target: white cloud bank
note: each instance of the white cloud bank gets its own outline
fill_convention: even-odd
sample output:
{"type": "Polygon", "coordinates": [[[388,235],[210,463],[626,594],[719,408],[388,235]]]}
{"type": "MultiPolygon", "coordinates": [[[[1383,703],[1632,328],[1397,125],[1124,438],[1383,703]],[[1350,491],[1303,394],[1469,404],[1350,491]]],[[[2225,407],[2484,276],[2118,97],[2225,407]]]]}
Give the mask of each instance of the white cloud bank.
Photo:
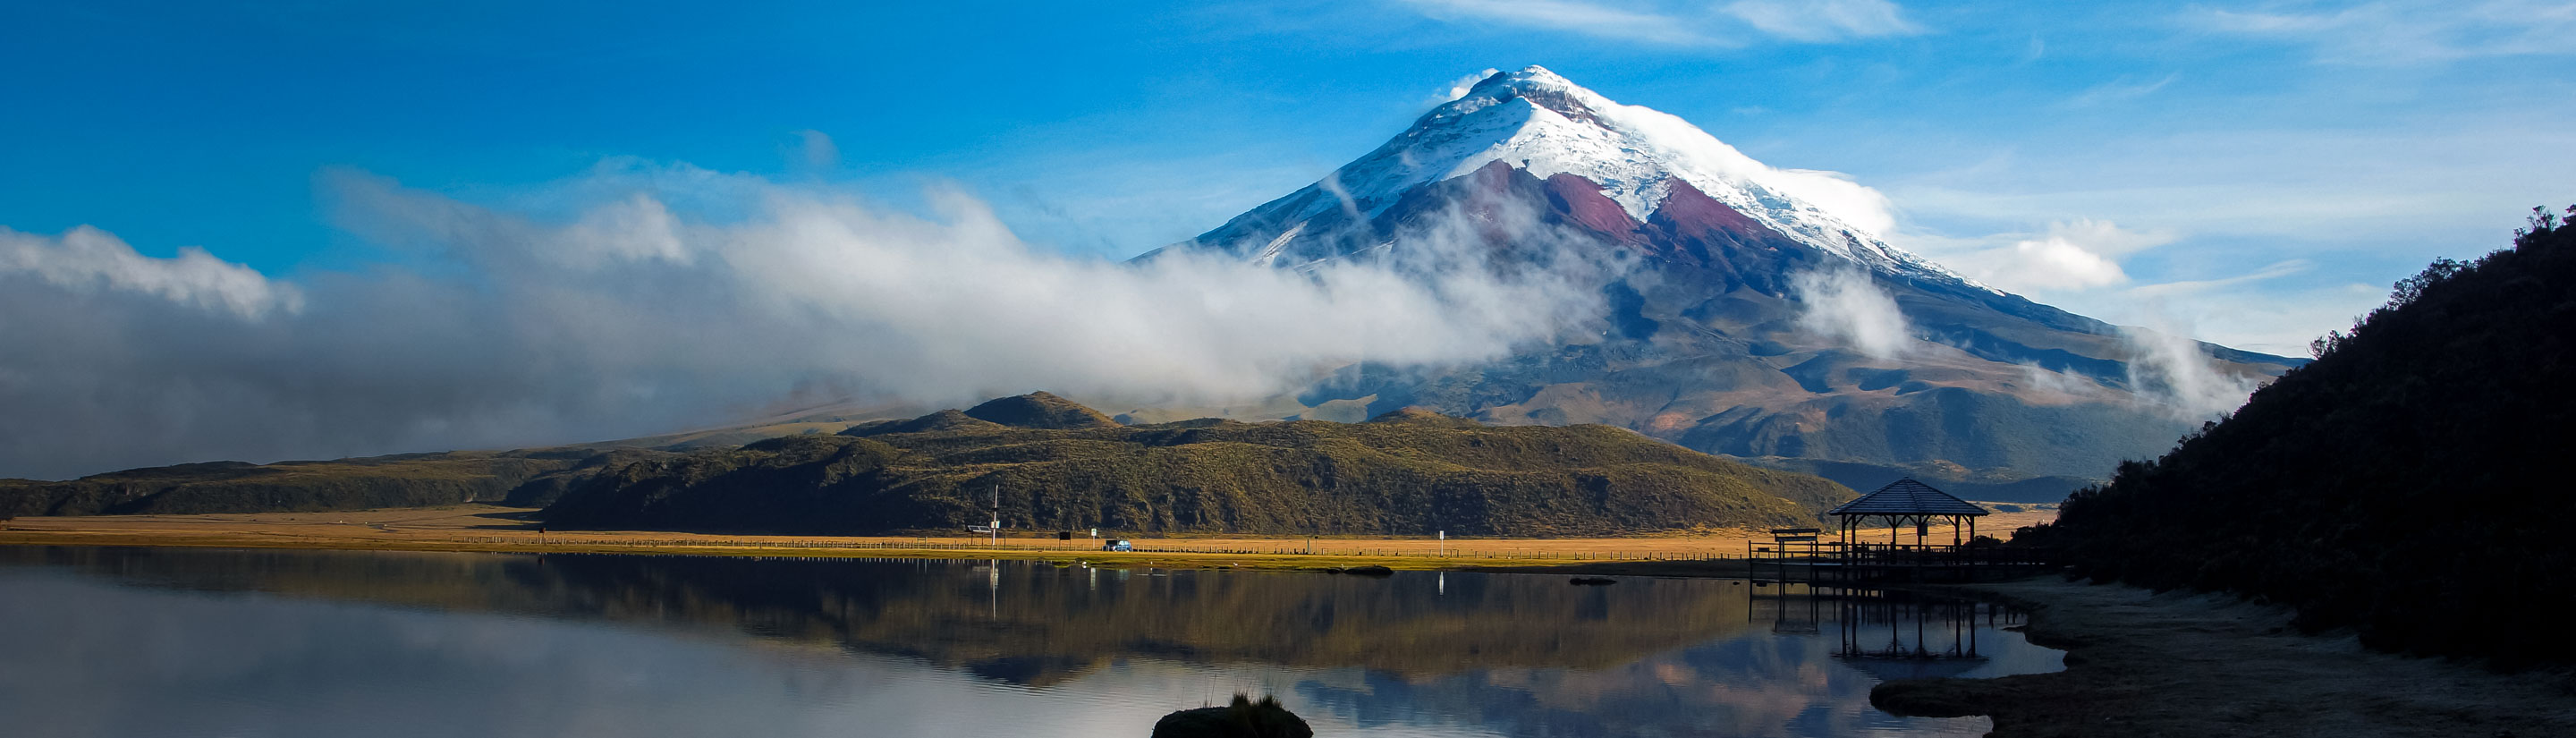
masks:
{"type": "Polygon", "coordinates": [[[1948,243],[1917,236],[1907,241],[1920,245],[1929,240],[1932,257],[1970,277],[1994,287],[2022,294],[2042,295],[2120,286],[2131,280],[2119,263],[2124,257],[2177,240],[2171,232],[2130,230],[2108,221],[2083,219],[2053,223],[2041,232],[2002,234],[1982,240],[1991,246],[1948,243]]]}
{"type": "Polygon", "coordinates": [[[127,291],[152,295],[170,302],[257,319],[275,312],[294,312],[302,308],[302,294],[293,287],[272,282],[253,269],[219,260],[198,247],[181,248],[177,256],[165,259],[144,256],[113,235],[87,226],[72,229],[56,239],[0,228],[0,274],[31,278],[49,287],[85,295],[102,291],[127,291]]]}
{"type": "Polygon", "coordinates": [[[1579,265],[1517,267],[1484,261],[1467,235],[1515,225],[1487,221],[1417,235],[1423,258],[1460,266],[1337,264],[1302,273],[1178,256],[1135,265],[1045,254],[1022,243],[980,202],[957,193],[935,195],[935,217],[894,212],[838,195],[680,167],[644,173],[660,185],[598,197],[635,180],[607,177],[562,188],[597,203],[555,220],[473,205],[359,174],[327,178],[345,226],[364,239],[414,252],[406,267],[281,281],[194,249],[170,259],[146,258],[105,232],[83,227],[55,237],[0,231],[0,476],[59,477],[133,466],[219,459],[269,460],[580,441],[650,434],[734,420],[782,401],[875,396],[943,406],[1038,389],[1143,402],[1217,403],[1267,395],[1311,380],[1328,367],[1362,359],[1402,366],[1478,361],[1589,326],[1600,315],[1598,280],[1579,265]],[[709,217],[683,204],[713,202],[709,217]]]}

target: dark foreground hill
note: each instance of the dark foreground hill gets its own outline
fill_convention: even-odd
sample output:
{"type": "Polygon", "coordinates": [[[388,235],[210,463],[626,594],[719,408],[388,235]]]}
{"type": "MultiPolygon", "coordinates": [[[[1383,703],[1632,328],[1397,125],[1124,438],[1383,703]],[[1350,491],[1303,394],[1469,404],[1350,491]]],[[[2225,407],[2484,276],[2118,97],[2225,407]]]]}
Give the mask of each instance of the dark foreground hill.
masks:
{"type": "Polygon", "coordinates": [[[1364,424],[1305,421],[1254,424],[1207,420],[1129,427],[1092,421],[1099,415],[1049,395],[995,400],[1006,412],[941,413],[910,421],[861,425],[838,436],[791,436],[724,450],[626,465],[573,489],[544,512],[551,524],[563,527],[684,529],[846,534],[955,529],[986,521],[997,494],[1003,525],[1014,530],[1104,529],[1126,532],[1332,533],[1495,535],[1594,535],[1812,521],[1823,508],[1852,496],[1850,490],[1818,477],[1744,466],[1607,426],[1492,427],[1420,411],[1396,412],[1364,424]]]}
{"type": "Polygon", "coordinates": [[[2576,661],[2576,643],[2557,637],[2563,608],[2538,603],[2576,601],[2576,541],[2564,528],[2576,513],[2562,470],[2575,433],[2576,325],[2576,230],[2544,214],[2507,249],[2466,264],[2443,259],[2399,286],[2391,301],[2346,334],[2330,334],[2316,345],[2321,358],[2260,390],[2233,416],[2193,434],[2158,461],[2125,464],[2107,486],[2073,494],[2045,539],[2062,545],[2073,562],[2095,576],[2147,585],[2236,591],[2297,607],[2304,627],[2352,627],[2373,647],[2429,653],[2487,656],[2506,661],[2576,661]]]}

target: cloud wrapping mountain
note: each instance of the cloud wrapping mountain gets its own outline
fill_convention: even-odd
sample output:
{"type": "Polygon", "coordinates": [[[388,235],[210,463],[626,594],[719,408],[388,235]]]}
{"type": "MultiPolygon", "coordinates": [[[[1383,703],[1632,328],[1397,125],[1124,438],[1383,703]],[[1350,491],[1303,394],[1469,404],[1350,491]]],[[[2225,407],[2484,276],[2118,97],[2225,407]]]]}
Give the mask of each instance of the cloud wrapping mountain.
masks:
{"type": "MultiPolygon", "coordinates": [[[[1481,79],[1372,151],[1321,179],[1143,260],[1214,254],[1296,270],[1405,257],[1403,232],[1434,213],[1529,213],[1564,236],[1558,248],[1596,254],[1625,268],[1605,289],[1610,330],[1479,365],[1427,371],[1373,366],[1351,367],[1296,397],[1313,412],[1372,413],[1414,404],[1495,423],[1611,423],[1707,452],[1867,471],[1843,477],[1866,488],[1870,474],[1904,471],[1982,483],[2093,475],[2162,447],[2198,420],[2232,407],[2257,383],[2297,362],[2189,340],[2186,333],[2123,328],[2031,301],[1885,241],[1897,221],[1885,196],[1838,174],[1769,167],[1675,116],[1616,102],[1535,65],[1481,79]]],[[[2011,245],[1981,249],[1966,265],[1970,273],[2037,288],[2095,285],[2126,279],[2110,256],[2153,245],[2162,236],[2081,220],[2011,245]]],[[[1527,250],[1510,238],[1487,238],[1489,250],[1527,250]]]]}
{"type": "Polygon", "coordinates": [[[1534,229],[1529,221],[1436,219],[1405,235],[1409,259],[1288,272],[1229,260],[1183,257],[1132,265],[1055,255],[1021,242],[981,203],[960,193],[937,193],[928,218],[825,192],[676,166],[648,177],[569,183],[557,195],[596,201],[561,219],[472,204],[360,174],[327,178],[341,223],[360,238],[398,248],[398,265],[277,279],[192,248],[173,258],[147,258],[106,232],[85,227],[55,236],[0,232],[0,476],[51,478],[143,465],[221,459],[270,460],[575,441],[642,435],[737,420],[770,408],[859,396],[934,405],[1040,388],[1141,402],[1228,402],[1283,392],[1334,366],[1364,359],[1406,366],[1483,361],[1585,326],[1599,314],[1601,266],[1574,260],[1498,263],[1469,245],[1478,231],[1534,229]]]}
{"type": "MultiPolygon", "coordinates": [[[[0,475],[48,477],[182,461],[334,456],[597,440],[671,432],[856,398],[931,407],[1044,388],[1118,408],[1264,407],[1242,417],[1340,417],[1420,404],[1497,423],[1613,423],[1709,453],[1970,471],[2001,481],[2092,472],[2161,446],[2195,418],[2223,410],[2287,360],[2107,325],[1981,284],[1880,239],[1895,221],[1881,194],[1833,173],[1769,167],[1667,113],[1613,102],[1537,66],[1479,79],[1374,152],[1202,236],[1126,263],[1067,257],[1024,244],[980,202],[955,192],[932,192],[929,215],[889,210],[836,192],[678,166],[621,165],[498,205],[472,203],[345,171],[322,179],[340,227],[389,254],[368,270],[270,277],[197,250],[150,259],[98,229],[0,238],[0,475]]],[[[2110,254],[2147,238],[2101,223],[2054,228],[2042,247],[2110,254]]],[[[2046,278],[2101,281],[2100,263],[2027,264],[2046,278]]]]}

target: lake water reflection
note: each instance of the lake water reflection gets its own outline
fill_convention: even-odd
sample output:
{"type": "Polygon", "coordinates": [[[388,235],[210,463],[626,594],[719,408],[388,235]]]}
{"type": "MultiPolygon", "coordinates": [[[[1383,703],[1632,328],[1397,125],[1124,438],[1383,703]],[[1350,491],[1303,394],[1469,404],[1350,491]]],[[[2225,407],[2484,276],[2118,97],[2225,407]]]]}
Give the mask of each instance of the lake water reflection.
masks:
{"type": "Polygon", "coordinates": [[[1571,587],[1563,576],[1402,573],[1382,579],[1304,573],[1120,570],[1030,562],[792,560],[667,557],[0,547],[0,711],[9,734],[55,736],[909,736],[954,735],[1144,736],[1159,715],[1248,692],[1274,694],[1326,736],[1749,736],[1980,735],[1986,721],[1900,719],[1867,706],[1870,685],[1906,674],[1988,676],[2060,669],[2061,653],[2027,644],[1984,605],[1866,605],[1755,594],[1741,581],[1625,579],[1613,586],[1571,587]],[[1915,647],[1964,657],[1929,662],[1879,657],[1915,647]]]}

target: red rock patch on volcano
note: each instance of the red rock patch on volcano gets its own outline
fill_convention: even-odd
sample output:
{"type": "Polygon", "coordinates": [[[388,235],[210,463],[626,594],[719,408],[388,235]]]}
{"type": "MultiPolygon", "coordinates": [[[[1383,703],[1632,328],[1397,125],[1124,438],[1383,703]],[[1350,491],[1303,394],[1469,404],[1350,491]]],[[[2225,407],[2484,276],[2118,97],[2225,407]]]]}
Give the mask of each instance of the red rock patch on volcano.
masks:
{"type": "Polygon", "coordinates": [[[1693,185],[1678,179],[1672,179],[1671,189],[1654,213],[1654,219],[1669,232],[1679,235],[1694,235],[1717,231],[1745,234],[1757,234],[1769,232],[1767,227],[1729,206],[1714,200],[1693,185]]]}
{"type": "Polygon", "coordinates": [[[1571,223],[1592,231],[1622,240],[1635,240],[1639,224],[1616,202],[1602,194],[1601,186],[1585,178],[1569,173],[1558,173],[1546,178],[1543,185],[1551,207],[1564,222],[1571,223]]]}

